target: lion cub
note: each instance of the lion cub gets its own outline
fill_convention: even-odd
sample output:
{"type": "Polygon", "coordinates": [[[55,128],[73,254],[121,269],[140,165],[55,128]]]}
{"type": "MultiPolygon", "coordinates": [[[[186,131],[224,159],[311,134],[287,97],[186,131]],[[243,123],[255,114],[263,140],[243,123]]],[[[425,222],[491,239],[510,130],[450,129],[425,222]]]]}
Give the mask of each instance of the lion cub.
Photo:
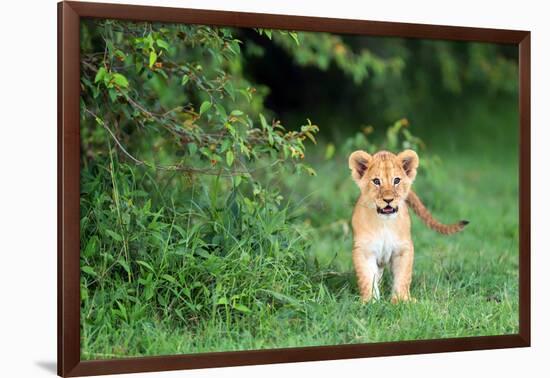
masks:
{"type": "Polygon", "coordinates": [[[352,218],[353,238],[353,261],[357,276],[360,293],[364,302],[379,298],[379,283],[385,266],[389,264],[393,273],[392,303],[410,300],[410,289],[413,267],[414,248],[411,236],[411,225],[408,209],[409,205],[428,227],[443,234],[451,234],[461,231],[470,222],[462,221],[453,225],[444,225],[436,221],[411,189],[412,184],[416,176],[419,159],[413,150],[406,150],[396,155],[386,151],[381,151],[371,156],[366,151],[354,151],[349,158],[349,167],[352,172],[352,177],[358,186],[361,192],[354,209],[352,218]]]}

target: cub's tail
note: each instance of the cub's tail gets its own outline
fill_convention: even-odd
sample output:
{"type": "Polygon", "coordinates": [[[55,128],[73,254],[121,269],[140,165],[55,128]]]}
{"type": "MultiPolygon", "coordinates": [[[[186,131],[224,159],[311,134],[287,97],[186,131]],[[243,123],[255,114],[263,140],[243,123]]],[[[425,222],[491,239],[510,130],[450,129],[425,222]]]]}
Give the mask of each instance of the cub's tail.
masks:
{"type": "Polygon", "coordinates": [[[449,235],[462,231],[469,222],[470,221],[464,220],[457,223],[450,225],[446,225],[439,222],[434,218],[415,193],[411,190],[409,193],[406,201],[408,204],[425,224],[431,229],[436,231],[442,234],[449,235]]]}

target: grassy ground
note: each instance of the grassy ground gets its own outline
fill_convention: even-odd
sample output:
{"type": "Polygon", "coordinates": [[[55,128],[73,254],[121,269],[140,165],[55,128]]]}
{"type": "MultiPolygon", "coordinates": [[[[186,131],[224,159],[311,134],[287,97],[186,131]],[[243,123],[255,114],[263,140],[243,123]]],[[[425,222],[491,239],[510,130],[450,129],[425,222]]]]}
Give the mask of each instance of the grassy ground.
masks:
{"type": "MultiPolygon", "coordinates": [[[[147,260],[132,249],[132,235],[120,232],[121,256],[128,254],[132,266],[120,268],[121,276],[116,282],[108,282],[112,269],[92,267],[93,273],[84,276],[83,290],[82,357],[86,359],[339,344],[506,334],[518,332],[518,277],[517,162],[515,151],[501,147],[515,145],[513,133],[507,132],[505,137],[477,131],[479,125],[496,120],[491,114],[471,116],[477,120],[466,126],[447,127],[438,137],[428,138],[428,149],[420,154],[421,161],[428,160],[436,164],[431,170],[421,170],[415,184],[415,190],[438,219],[445,222],[467,219],[472,222],[463,233],[452,236],[441,236],[428,229],[413,216],[413,235],[416,252],[412,291],[415,303],[393,305],[389,304],[390,274],[385,274],[381,301],[364,305],[360,304],[351,263],[351,232],[348,222],[357,193],[343,156],[329,161],[318,159],[315,164],[319,176],[313,178],[288,178],[284,183],[290,190],[284,196],[301,200],[300,206],[276,215],[301,224],[288,240],[264,242],[237,240],[222,259],[215,259],[212,250],[201,251],[202,263],[221,268],[210,268],[210,275],[196,275],[197,288],[213,276],[205,291],[191,291],[182,283],[192,271],[188,263],[180,263],[182,243],[177,240],[177,224],[186,232],[185,217],[174,206],[173,216],[165,222],[170,233],[165,240],[159,232],[158,248],[148,247],[147,260]],[[218,283],[235,288],[244,281],[256,288],[252,300],[239,310],[239,290],[235,289],[228,303],[218,300],[205,312],[198,298],[206,297],[218,283]],[[151,302],[143,301],[140,291],[147,290],[148,279],[173,283],[170,290],[161,285],[152,289],[151,302]],[[182,299],[167,303],[155,296],[179,288],[173,297],[182,299]],[[137,259],[151,266],[151,276],[135,269],[137,259]],[[255,306],[254,301],[261,297],[260,289],[270,298],[269,305],[255,306]],[[177,318],[175,312],[183,302],[192,311],[177,318]],[[256,249],[268,244],[264,258],[256,249]],[[278,249],[294,253],[278,255],[278,249]],[[240,311],[227,311],[228,305],[240,311]],[[474,141],[470,136],[480,134],[474,141]]],[[[495,115],[500,124],[515,125],[514,113],[505,111],[495,115]]],[[[274,214],[265,216],[266,235],[279,233],[272,224],[274,214]]],[[[93,260],[93,250],[89,256],[84,252],[83,265],[93,260]]],[[[90,214],[84,214],[85,222],[95,217],[91,206],[90,214]]],[[[84,250],[90,240],[83,240],[84,250]]]]}

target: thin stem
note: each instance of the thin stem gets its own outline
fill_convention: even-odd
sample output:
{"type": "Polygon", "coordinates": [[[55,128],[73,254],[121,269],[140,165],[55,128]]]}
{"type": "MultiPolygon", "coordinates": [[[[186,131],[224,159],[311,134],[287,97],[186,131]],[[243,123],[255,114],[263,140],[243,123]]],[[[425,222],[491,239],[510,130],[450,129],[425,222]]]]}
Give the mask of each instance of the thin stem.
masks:
{"type": "MultiPolygon", "coordinates": [[[[237,175],[249,175],[253,172],[259,170],[271,167],[283,161],[279,159],[267,165],[253,169],[246,169],[241,171],[235,170],[228,173],[224,173],[219,170],[194,168],[181,165],[162,165],[158,166],[148,162],[139,159],[127,151],[123,144],[118,139],[112,130],[111,130],[103,120],[100,123],[110,135],[113,140],[123,153],[125,155],[137,165],[144,165],[150,168],[165,171],[181,171],[189,173],[193,173],[226,177],[231,177],[237,175]]],[[[85,107],[84,111],[88,113],[96,119],[100,119],[97,115],[85,107]]]]}

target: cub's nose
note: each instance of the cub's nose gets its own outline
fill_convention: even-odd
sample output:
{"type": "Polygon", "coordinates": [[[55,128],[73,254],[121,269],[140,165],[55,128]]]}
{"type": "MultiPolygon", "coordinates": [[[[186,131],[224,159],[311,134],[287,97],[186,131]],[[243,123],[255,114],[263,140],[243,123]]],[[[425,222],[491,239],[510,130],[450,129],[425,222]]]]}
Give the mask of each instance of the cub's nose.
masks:
{"type": "Polygon", "coordinates": [[[389,205],[393,200],[393,198],[383,198],[384,202],[385,202],[389,205]]]}

